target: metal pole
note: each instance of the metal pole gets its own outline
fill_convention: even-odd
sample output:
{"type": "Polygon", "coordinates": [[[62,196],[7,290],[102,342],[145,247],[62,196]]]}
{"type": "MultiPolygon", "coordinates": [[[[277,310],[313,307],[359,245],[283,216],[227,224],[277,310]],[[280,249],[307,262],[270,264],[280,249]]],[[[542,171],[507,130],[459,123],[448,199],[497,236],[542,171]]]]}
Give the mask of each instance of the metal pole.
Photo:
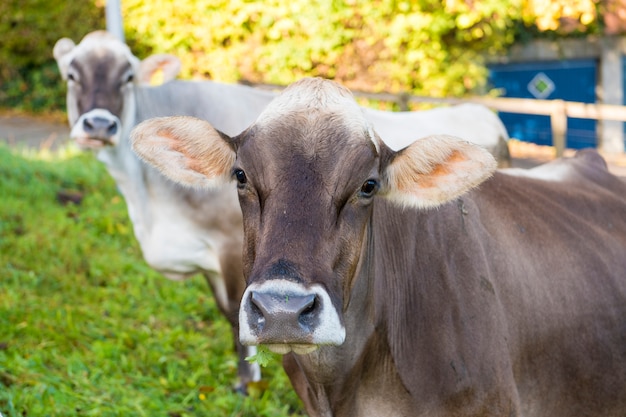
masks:
{"type": "Polygon", "coordinates": [[[106,16],[106,27],[107,31],[114,35],[123,42],[125,41],[122,18],[120,0],[107,0],[105,8],[106,16]]]}

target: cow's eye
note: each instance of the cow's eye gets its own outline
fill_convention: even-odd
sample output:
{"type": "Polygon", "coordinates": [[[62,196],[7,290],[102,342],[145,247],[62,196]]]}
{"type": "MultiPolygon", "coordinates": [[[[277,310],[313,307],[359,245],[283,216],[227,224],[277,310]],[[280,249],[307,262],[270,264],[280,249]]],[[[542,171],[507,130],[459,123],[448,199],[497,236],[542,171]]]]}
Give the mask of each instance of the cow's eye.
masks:
{"type": "Polygon", "coordinates": [[[125,83],[129,83],[133,82],[134,78],[134,74],[130,73],[132,74],[128,74],[126,78],[125,83]]]}
{"type": "Polygon", "coordinates": [[[235,171],[234,169],[233,175],[237,181],[238,185],[238,187],[242,187],[243,186],[247,183],[247,179],[246,175],[244,171],[240,169],[236,169],[235,171]]]}
{"type": "Polygon", "coordinates": [[[368,179],[368,180],[364,182],[361,188],[360,193],[361,196],[367,198],[371,197],[374,195],[378,188],[378,183],[376,180],[372,179],[368,179]]]}
{"type": "Polygon", "coordinates": [[[74,73],[68,73],[67,77],[69,82],[70,81],[74,82],[76,81],[76,77],[74,73]]]}

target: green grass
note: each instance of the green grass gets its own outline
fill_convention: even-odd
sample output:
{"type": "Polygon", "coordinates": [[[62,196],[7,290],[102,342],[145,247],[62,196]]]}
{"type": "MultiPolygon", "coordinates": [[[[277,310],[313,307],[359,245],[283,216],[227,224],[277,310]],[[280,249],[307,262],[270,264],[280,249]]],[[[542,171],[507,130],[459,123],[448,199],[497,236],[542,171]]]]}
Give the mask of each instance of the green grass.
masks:
{"type": "Polygon", "coordinates": [[[263,370],[265,383],[259,384],[247,398],[233,392],[231,387],[236,377],[236,358],[233,352],[230,328],[215,306],[212,295],[201,276],[182,282],[171,282],[150,269],[142,259],[127,216],[125,204],[103,166],[91,155],[67,148],[54,154],[13,150],[0,144],[0,412],[4,417],[31,416],[273,416],[302,415],[301,406],[277,360],[263,370]],[[58,200],[58,192],[79,193],[83,202],[64,204],[58,200]]]}

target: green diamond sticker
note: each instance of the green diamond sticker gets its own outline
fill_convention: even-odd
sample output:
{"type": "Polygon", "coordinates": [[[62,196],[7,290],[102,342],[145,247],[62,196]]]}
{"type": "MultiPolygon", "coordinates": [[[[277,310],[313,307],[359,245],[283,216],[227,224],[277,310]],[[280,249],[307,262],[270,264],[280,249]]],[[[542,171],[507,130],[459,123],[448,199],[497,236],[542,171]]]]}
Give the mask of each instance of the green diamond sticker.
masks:
{"type": "Polygon", "coordinates": [[[527,87],[529,91],[535,98],[540,99],[544,99],[548,97],[555,89],[555,84],[545,73],[541,72],[534,76],[532,80],[529,82],[527,87]]]}

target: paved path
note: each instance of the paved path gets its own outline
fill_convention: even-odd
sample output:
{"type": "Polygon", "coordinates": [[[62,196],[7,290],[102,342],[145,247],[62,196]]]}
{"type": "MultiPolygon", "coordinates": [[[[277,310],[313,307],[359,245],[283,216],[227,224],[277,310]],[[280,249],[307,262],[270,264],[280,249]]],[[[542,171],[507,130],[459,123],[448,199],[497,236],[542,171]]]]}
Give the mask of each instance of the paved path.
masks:
{"type": "Polygon", "coordinates": [[[41,117],[36,117],[20,115],[7,115],[0,114],[0,141],[8,143],[12,146],[46,149],[54,149],[69,141],[69,128],[67,123],[58,122],[41,117]]]}
{"type": "MultiPolygon", "coordinates": [[[[69,141],[69,128],[66,122],[56,121],[48,118],[20,115],[0,114],[0,141],[8,143],[13,146],[23,146],[31,148],[48,149],[55,149],[69,141]]],[[[510,144],[511,153],[513,157],[513,166],[527,168],[546,162],[554,158],[554,148],[512,140],[510,144]]],[[[617,175],[626,176],[626,154],[619,155],[605,155],[611,171],[617,175]]],[[[566,156],[572,155],[575,151],[567,150],[566,156]]]]}

